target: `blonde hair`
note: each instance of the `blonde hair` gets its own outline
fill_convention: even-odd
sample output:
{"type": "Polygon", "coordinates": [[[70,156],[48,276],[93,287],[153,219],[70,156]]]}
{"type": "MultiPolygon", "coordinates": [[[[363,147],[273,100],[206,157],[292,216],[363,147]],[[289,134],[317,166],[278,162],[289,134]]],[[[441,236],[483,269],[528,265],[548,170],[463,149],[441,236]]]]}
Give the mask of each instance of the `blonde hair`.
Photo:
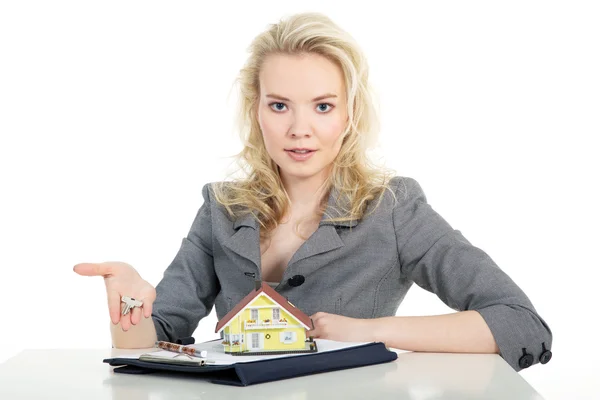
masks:
{"type": "MultiPolygon", "coordinates": [[[[321,13],[301,13],[282,19],[255,38],[248,49],[250,54],[236,81],[240,88],[238,128],[244,147],[235,157],[240,171],[245,172],[245,177],[234,181],[216,182],[213,186],[214,197],[227,211],[231,218],[237,218],[245,214],[252,213],[261,226],[261,239],[267,237],[277,227],[288,210],[290,202],[281,180],[277,164],[271,159],[265,147],[256,112],[260,96],[259,73],[266,57],[273,54],[296,55],[310,53],[321,55],[338,65],[343,72],[346,91],[348,122],[344,130],[341,148],[331,167],[331,172],[324,184],[326,194],[330,194],[332,189],[336,188],[336,209],[339,216],[333,219],[329,214],[328,222],[359,220],[365,215],[366,207],[371,200],[382,197],[394,172],[380,166],[374,167],[368,158],[366,151],[374,143],[379,132],[379,123],[368,79],[368,66],[365,57],[352,37],[321,13]],[[340,199],[345,200],[346,207],[339,209],[340,199]]],[[[325,214],[327,195],[321,199],[320,214],[325,214]]],[[[295,228],[296,234],[305,239],[299,232],[299,224],[295,228]]]]}

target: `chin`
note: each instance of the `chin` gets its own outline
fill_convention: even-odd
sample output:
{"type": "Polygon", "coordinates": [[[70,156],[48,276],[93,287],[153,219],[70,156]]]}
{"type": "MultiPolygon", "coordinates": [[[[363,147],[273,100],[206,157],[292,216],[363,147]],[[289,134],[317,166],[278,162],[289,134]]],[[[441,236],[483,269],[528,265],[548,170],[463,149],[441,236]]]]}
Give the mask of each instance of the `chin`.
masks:
{"type": "Polygon", "coordinates": [[[280,173],[286,174],[285,175],[285,176],[293,178],[303,179],[310,178],[316,175],[315,171],[307,172],[292,171],[282,170],[280,168],[280,173]]]}
{"type": "Polygon", "coordinates": [[[280,175],[284,174],[286,176],[291,178],[302,179],[307,179],[323,173],[325,166],[321,166],[317,167],[316,166],[312,166],[308,168],[304,166],[294,168],[294,167],[290,168],[289,166],[285,168],[281,168],[279,165],[279,171],[280,175]]]}

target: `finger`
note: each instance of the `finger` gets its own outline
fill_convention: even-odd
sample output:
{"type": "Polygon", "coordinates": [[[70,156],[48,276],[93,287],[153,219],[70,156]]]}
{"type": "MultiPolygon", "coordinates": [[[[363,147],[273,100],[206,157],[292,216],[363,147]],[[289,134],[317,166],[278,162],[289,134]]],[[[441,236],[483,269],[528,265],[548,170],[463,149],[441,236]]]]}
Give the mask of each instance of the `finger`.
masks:
{"type": "Polygon", "coordinates": [[[154,302],[156,298],[156,294],[155,290],[152,290],[152,292],[146,296],[141,300],[143,304],[142,309],[144,317],[148,318],[152,315],[153,303],[154,302]]]}
{"type": "Polygon", "coordinates": [[[121,327],[123,331],[128,331],[131,327],[131,310],[129,313],[125,315],[121,315],[121,320],[120,318],[121,323],[121,327]]]}
{"type": "Polygon", "coordinates": [[[318,329],[315,329],[307,331],[306,336],[309,337],[318,338],[320,337],[320,333],[318,329]]]}
{"type": "Polygon", "coordinates": [[[120,320],[121,314],[121,301],[119,293],[113,290],[107,290],[107,297],[110,317],[113,324],[118,324],[120,320]]]}
{"type": "Polygon", "coordinates": [[[316,325],[319,320],[323,318],[326,314],[322,312],[318,312],[314,314],[310,317],[312,319],[313,323],[313,325],[316,325]]]}
{"type": "Polygon", "coordinates": [[[137,307],[135,307],[130,310],[131,318],[131,323],[132,325],[136,325],[140,322],[141,318],[142,311],[141,308],[137,307]]]}
{"type": "Polygon", "coordinates": [[[152,302],[148,302],[147,304],[145,301],[142,307],[143,314],[145,318],[149,318],[152,314],[152,302]]]}
{"type": "Polygon", "coordinates": [[[87,263],[81,263],[74,266],[73,270],[80,275],[85,276],[102,276],[106,277],[111,275],[113,273],[112,268],[109,264],[87,263]]]}

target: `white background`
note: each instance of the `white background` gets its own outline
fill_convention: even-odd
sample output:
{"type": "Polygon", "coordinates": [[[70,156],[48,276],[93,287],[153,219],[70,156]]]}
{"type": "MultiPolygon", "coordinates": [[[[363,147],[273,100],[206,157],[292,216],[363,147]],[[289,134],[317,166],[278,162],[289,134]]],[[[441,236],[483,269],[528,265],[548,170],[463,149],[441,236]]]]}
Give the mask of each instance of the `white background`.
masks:
{"type": "MultiPolygon", "coordinates": [[[[202,201],[202,184],[223,179],[240,145],[232,121],[236,97],[232,85],[253,37],[283,16],[299,11],[322,11],[356,37],[370,60],[373,84],[380,97],[383,127],[377,154],[400,175],[413,177],[421,184],[433,208],[477,246],[483,249],[523,288],[554,332],[553,361],[520,372],[546,399],[594,398],[600,338],[593,326],[598,314],[597,290],[599,205],[597,136],[600,132],[600,14],[597,1],[482,1],[374,2],[246,2],[203,5],[199,2],[111,1],[2,2],[0,6],[0,267],[0,344],[0,363],[26,348],[110,348],[109,322],[102,279],[80,277],[71,270],[77,262],[128,261],[150,282],[156,285],[178,249],[202,201]]],[[[399,309],[398,315],[426,315],[451,312],[437,297],[415,286],[399,309]]],[[[215,313],[202,320],[195,336],[198,341],[214,338],[215,313]]]]}

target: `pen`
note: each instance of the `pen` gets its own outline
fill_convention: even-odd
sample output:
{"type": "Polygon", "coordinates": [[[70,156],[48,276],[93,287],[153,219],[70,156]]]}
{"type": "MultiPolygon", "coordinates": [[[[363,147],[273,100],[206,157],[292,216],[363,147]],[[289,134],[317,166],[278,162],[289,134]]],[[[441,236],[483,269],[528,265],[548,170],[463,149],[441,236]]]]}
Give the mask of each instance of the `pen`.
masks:
{"type": "Polygon", "coordinates": [[[172,358],[167,358],[153,355],[151,352],[147,354],[142,354],[139,358],[139,360],[143,361],[159,363],[175,364],[186,365],[198,365],[203,366],[209,364],[214,364],[217,362],[214,360],[209,360],[207,359],[194,357],[184,353],[179,353],[172,358]],[[178,358],[181,356],[185,356],[187,358],[178,358]]]}
{"type": "Polygon", "coordinates": [[[155,347],[169,351],[180,353],[184,353],[193,356],[203,358],[207,358],[207,351],[205,350],[199,351],[193,347],[180,345],[178,344],[162,341],[155,341],[155,347]]]}

